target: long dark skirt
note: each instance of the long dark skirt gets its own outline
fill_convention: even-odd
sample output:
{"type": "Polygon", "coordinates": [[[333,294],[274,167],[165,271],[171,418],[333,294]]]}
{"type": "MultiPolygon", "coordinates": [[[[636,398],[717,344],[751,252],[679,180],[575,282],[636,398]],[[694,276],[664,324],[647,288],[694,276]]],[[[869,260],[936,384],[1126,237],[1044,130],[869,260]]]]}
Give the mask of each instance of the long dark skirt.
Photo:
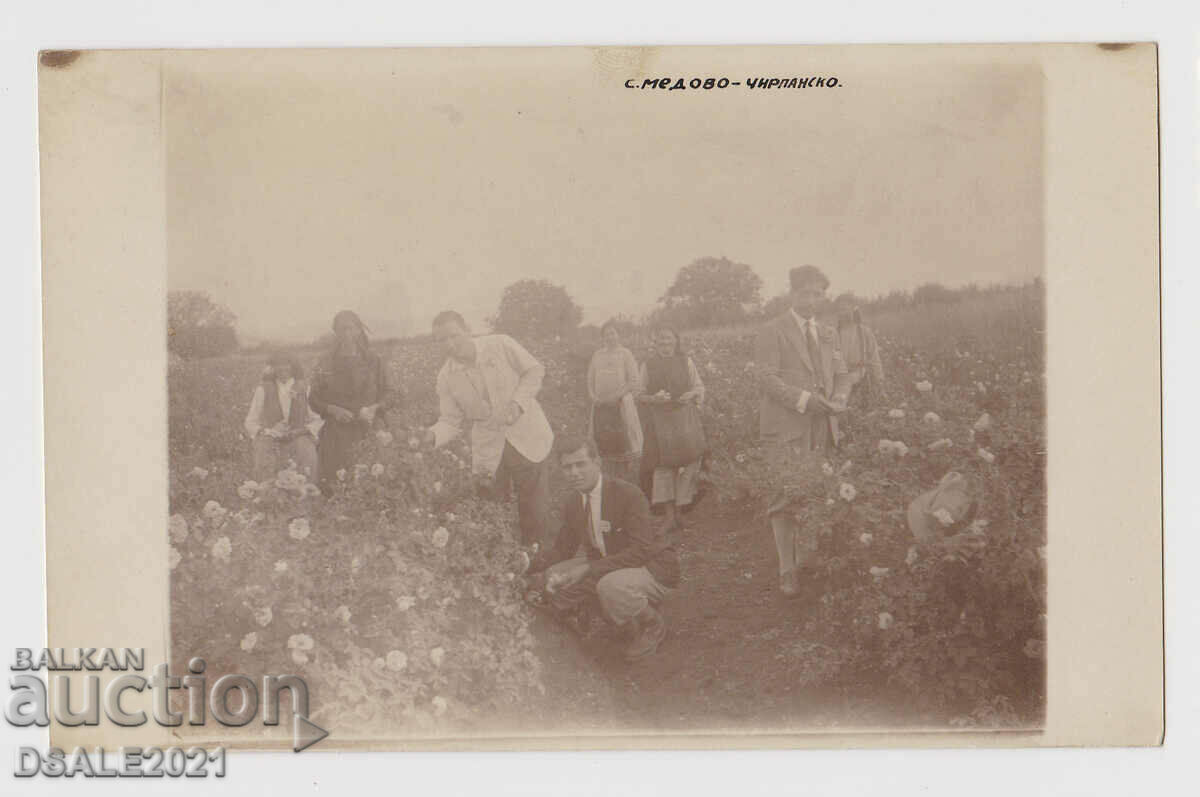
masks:
{"type": "Polygon", "coordinates": [[[317,449],[319,468],[319,486],[327,495],[338,481],[337,472],[342,469],[352,471],[354,464],[354,448],[366,435],[367,427],[359,421],[344,423],[327,419],[320,431],[317,449]]]}

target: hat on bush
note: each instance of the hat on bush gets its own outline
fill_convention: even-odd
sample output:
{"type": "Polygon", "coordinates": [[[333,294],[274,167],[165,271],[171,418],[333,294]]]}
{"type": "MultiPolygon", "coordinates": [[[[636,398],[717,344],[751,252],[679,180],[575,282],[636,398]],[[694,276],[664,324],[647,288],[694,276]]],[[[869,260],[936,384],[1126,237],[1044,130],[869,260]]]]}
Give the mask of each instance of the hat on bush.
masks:
{"type": "Polygon", "coordinates": [[[927,541],[940,537],[948,528],[958,525],[969,515],[972,505],[968,481],[960,472],[952,471],[946,474],[935,488],[919,495],[910,505],[907,514],[909,528],[918,540],[927,541]]]}

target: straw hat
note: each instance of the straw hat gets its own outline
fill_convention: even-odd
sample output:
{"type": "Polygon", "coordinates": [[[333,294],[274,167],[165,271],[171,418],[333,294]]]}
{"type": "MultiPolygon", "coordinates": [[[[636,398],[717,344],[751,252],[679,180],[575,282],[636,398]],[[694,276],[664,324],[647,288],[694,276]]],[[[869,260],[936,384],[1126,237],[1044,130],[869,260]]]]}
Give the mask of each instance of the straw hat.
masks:
{"type": "Polygon", "coordinates": [[[914,536],[923,541],[931,540],[942,536],[945,532],[961,523],[971,511],[972,503],[967,479],[960,472],[950,471],[942,478],[937,487],[918,496],[910,505],[907,513],[908,525],[914,536]]]}

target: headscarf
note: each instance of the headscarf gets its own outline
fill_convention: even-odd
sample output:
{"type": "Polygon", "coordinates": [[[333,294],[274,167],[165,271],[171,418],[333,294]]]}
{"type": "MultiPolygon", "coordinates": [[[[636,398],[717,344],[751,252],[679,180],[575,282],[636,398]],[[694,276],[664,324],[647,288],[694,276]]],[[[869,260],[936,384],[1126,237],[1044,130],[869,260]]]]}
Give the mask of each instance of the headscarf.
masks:
{"type": "Polygon", "coordinates": [[[358,331],[356,339],[356,347],[360,355],[365,356],[369,353],[369,341],[367,335],[368,329],[356,313],[350,310],[342,310],[335,315],[331,326],[335,333],[335,340],[331,354],[336,354],[340,345],[340,340],[336,338],[336,330],[340,321],[348,321],[354,324],[358,331]]]}

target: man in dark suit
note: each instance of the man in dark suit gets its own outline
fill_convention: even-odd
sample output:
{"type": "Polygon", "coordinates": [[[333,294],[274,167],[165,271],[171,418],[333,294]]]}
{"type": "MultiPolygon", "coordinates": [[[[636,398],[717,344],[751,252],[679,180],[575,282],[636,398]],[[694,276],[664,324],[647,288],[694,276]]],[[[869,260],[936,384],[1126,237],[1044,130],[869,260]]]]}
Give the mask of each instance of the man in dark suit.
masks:
{"type": "MultiPolygon", "coordinates": [[[[816,321],[816,315],[824,300],[829,281],[816,266],[806,265],[791,269],[789,274],[792,308],[760,328],[755,351],[762,393],[760,412],[760,437],[772,463],[781,476],[803,467],[815,457],[825,457],[837,437],[837,415],[844,412],[850,385],[836,330],[816,321]]],[[[807,566],[816,547],[819,529],[800,527],[793,501],[780,492],[769,499],[768,514],[776,543],[779,560],[781,590],[788,598],[798,596],[801,585],[799,571],[807,566]]]]}
{"type": "Polygon", "coordinates": [[[605,616],[620,628],[629,628],[631,640],[623,653],[631,663],[652,655],[665,635],[666,623],[656,607],[678,585],[680,573],[677,555],[663,530],[651,522],[648,501],[639,488],[625,481],[602,476],[599,456],[594,441],[583,437],[563,437],[558,448],[558,461],[572,490],[563,507],[562,526],[553,546],[537,556],[528,570],[550,595],[550,603],[560,611],[572,611],[595,595],[605,616]]]}

